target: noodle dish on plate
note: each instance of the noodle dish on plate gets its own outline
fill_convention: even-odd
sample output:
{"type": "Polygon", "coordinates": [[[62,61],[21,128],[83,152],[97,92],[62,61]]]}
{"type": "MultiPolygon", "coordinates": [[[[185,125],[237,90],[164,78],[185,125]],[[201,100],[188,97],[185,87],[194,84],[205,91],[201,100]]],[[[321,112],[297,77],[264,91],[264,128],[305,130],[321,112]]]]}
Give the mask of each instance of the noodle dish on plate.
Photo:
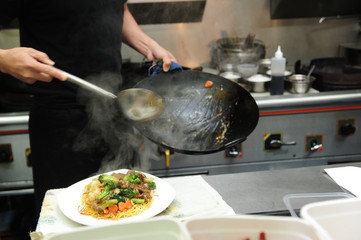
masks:
{"type": "Polygon", "coordinates": [[[155,176],[139,171],[125,169],[121,169],[91,177],[74,184],[64,190],[59,194],[57,199],[60,210],[70,219],[81,224],[88,225],[98,225],[128,222],[152,217],[160,213],[168,207],[175,197],[175,191],[167,182],[155,176]]]}

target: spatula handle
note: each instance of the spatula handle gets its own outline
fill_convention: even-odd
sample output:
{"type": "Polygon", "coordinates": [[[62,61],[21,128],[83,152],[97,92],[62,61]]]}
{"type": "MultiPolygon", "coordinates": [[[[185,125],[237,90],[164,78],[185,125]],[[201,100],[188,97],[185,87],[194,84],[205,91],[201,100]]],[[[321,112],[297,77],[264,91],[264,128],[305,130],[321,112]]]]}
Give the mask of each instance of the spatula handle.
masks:
{"type": "Polygon", "coordinates": [[[112,98],[116,98],[118,97],[114,94],[105,90],[78,77],[64,71],[60,70],[67,78],[67,80],[79,86],[89,90],[96,93],[112,98]]]}

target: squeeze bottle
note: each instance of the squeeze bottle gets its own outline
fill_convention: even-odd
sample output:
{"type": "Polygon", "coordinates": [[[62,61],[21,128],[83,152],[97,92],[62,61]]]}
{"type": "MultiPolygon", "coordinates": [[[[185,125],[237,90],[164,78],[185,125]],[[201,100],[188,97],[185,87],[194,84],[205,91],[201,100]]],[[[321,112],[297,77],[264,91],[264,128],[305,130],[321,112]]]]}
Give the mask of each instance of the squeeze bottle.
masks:
{"type": "Polygon", "coordinates": [[[275,55],[271,60],[271,89],[270,91],[271,95],[282,95],[284,90],[284,79],[286,64],[286,60],[283,56],[283,53],[281,52],[281,48],[279,45],[278,48],[276,52],[275,51],[275,55]]]}

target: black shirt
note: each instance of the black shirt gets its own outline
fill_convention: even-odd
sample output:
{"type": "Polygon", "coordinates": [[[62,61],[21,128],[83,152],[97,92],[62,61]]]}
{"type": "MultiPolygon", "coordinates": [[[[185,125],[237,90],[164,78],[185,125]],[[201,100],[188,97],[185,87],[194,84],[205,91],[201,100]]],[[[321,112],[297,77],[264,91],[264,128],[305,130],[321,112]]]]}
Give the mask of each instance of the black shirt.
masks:
{"type": "MultiPolygon", "coordinates": [[[[123,19],[124,4],[127,0],[0,0],[0,24],[5,26],[13,19],[18,17],[20,25],[20,38],[21,46],[26,47],[30,47],[46,53],[55,62],[57,67],[80,77],[85,78],[105,72],[110,72],[115,75],[120,74],[121,68],[121,38],[123,19]]],[[[31,92],[35,94],[38,98],[48,101],[75,101],[77,88],[74,84],[67,82],[62,82],[55,80],[51,83],[38,82],[29,86],[31,92]]],[[[116,93],[118,89],[113,90],[116,93]]]]}

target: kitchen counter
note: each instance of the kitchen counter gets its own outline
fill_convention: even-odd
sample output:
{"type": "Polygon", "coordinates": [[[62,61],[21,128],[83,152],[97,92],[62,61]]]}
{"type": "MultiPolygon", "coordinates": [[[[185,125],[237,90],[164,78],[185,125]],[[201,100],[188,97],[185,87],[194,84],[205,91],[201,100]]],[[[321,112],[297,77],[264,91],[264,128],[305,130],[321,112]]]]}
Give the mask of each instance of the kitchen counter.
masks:
{"type": "Polygon", "coordinates": [[[283,201],[283,197],[288,194],[313,193],[326,193],[345,192],[342,188],[335,183],[328,175],[324,173],[323,169],[344,166],[350,166],[361,167],[361,162],[349,164],[341,164],[325,166],[319,166],[267,171],[250,172],[244,173],[229,174],[210,176],[204,176],[204,178],[223,198],[228,205],[232,207],[236,214],[283,214],[287,215],[288,211],[283,201]]]}
{"type": "MultiPolygon", "coordinates": [[[[263,171],[248,173],[241,173],[210,176],[189,176],[168,178],[164,178],[176,191],[176,196],[171,205],[161,214],[176,218],[180,220],[186,220],[191,218],[204,216],[213,217],[240,214],[283,215],[289,215],[286,207],[283,201],[283,197],[288,194],[305,193],[344,193],[344,190],[324,173],[323,169],[330,168],[348,166],[361,167],[361,162],[349,164],[342,164],[327,166],[308,167],[291,169],[263,171]],[[193,197],[195,193],[201,195],[195,199],[193,197]]],[[[66,231],[74,230],[82,226],[81,224],[74,222],[69,219],[60,211],[57,201],[57,196],[65,189],[54,189],[48,191],[45,197],[42,209],[36,230],[30,233],[32,239],[41,239],[46,235],[66,231]]]]}

